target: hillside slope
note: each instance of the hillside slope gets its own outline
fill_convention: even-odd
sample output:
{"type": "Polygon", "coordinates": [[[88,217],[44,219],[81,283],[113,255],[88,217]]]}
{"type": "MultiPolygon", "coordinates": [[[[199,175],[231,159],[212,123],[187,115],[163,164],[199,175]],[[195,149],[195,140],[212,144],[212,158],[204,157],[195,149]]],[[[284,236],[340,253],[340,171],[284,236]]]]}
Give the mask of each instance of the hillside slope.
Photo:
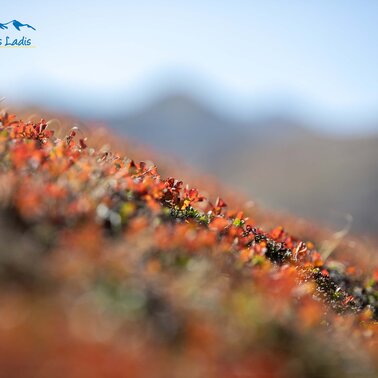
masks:
{"type": "Polygon", "coordinates": [[[111,136],[99,138],[97,146],[89,133],[88,139],[75,129],[59,130],[60,138],[56,137],[45,121],[24,123],[5,113],[0,119],[0,231],[0,363],[2,376],[51,377],[375,377],[378,371],[376,354],[378,306],[378,273],[361,260],[353,264],[345,256],[333,259],[319,253],[311,241],[301,241],[279,226],[264,232],[255,221],[245,217],[242,209],[231,210],[221,198],[207,198],[173,177],[162,178],[153,163],[143,162],[138,163],[111,149],[111,136]]]}

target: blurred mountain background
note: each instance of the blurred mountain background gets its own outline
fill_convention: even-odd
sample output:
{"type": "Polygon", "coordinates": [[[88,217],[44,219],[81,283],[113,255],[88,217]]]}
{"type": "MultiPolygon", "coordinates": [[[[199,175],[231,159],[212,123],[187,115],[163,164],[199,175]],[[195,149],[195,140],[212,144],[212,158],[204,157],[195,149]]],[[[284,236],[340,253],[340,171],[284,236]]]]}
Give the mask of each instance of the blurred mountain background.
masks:
{"type": "Polygon", "coordinates": [[[319,131],[293,119],[272,115],[249,121],[225,118],[196,99],[183,93],[175,93],[156,100],[137,112],[119,115],[106,121],[121,135],[125,135],[150,146],[155,150],[167,153],[206,173],[213,175],[261,204],[271,208],[289,211],[306,218],[332,222],[338,217],[341,226],[349,214],[353,217],[352,229],[356,232],[377,233],[378,226],[378,134],[374,133],[359,135],[327,133],[323,127],[319,131]]]}

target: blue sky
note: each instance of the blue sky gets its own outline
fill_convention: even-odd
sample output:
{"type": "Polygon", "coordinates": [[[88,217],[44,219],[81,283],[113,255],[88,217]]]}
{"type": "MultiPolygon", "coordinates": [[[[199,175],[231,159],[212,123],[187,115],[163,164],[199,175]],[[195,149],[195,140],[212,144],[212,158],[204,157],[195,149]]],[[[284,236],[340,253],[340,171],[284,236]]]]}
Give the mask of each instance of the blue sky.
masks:
{"type": "Polygon", "coordinates": [[[86,109],[97,109],[100,103],[109,111],[118,106],[136,106],[165,88],[178,85],[204,97],[224,111],[242,115],[272,108],[290,109],[306,117],[342,124],[366,125],[378,118],[378,1],[318,0],[294,1],[244,1],[238,0],[144,1],[71,1],[57,2],[16,0],[2,3],[0,9],[0,23],[14,19],[31,24],[37,28],[37,32],[29,32],[38,48],[32,49],[1,49],[0,96],[14,101],[33,98],[42,101],[54,97],[52,91],[59,90],[59,101],[69,106],[73,102],[86,109]]]}

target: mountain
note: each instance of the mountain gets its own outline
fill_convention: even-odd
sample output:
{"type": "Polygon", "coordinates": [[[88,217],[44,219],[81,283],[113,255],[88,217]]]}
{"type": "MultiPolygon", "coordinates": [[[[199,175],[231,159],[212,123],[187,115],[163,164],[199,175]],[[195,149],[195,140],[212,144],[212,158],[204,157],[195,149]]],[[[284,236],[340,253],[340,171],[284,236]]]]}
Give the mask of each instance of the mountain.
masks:
{"type": "Polygon", "coordinates": [[[111,125],[120,133],[134,138],[157,149],[166,151],[178,157],[184,158],[186,162],[196,166],[205,171],[212,172],[221,158],[232,156],[238,151],[255,146],[262,140],[267,133],[273,134],[271,139],[284,138],[287,132],[298,134],[306,133],[306,129],[292,122],[272,117],[261,121],[243,122],[223,117],[194,98],[181,93],[176,93],[160,99],[138,112],[120,115],[111,121],[111,125]],[[285,129],[281,127],[285,122],[285,129]]]}
{"type": "Polygon", "coordinates": [[[112,124],[119,132],[133,137],[160,150],[166,150],[176,156],[187,159],[188,164],[200,165],[205,169],[211,169],[217,158],[217,151],[242,143],[247,135],[241,130],[233,130],[232,124],[228,121],[223,119],[191,97],[187,97],[181,94],[177,94],[161,99],[140,112],[122,116],[112,124]]]}
{"type": "Polygon", "coordinates": [[[1,22],[0,25],[0,29],[8,29],[8,26],[6,25],[12,24],[14,28],[20,31],[22,27],[26,27],[31,29],[36,30],[34,27],[28,24],[24,24],[16,20],[13,20],[3,24],[1,22]]]}
{"type": "Polygon", "coordinates": [[[158,100],[135,114],[123,113],[109,123],[118,133],[131,137],[160,151],[171,154],[176,158],[183,160],[198,169],[216,176],[226,183],[242,191],[250,197],[272,208],[286,210],[305,217],[314,217],[322,221],[326,221],[338,214],[336,227],[342,227],[348,214],[353,216],[353,231],[365,230],[371,233],[378,233],[378,204],[376,200],[378,193],[378,135],[349,137],[317,133],[305,125],[284,117],[274,116],[244,121],[225,118],[195,99],[185,95],[176,93],[158,100]]]}

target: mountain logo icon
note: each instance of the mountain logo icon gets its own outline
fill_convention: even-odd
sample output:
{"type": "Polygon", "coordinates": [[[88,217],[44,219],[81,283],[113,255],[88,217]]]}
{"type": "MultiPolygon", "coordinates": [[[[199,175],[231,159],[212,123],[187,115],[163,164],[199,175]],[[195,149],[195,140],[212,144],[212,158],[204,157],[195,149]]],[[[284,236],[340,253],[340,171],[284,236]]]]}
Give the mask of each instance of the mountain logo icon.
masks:
{"type": "Polygon", "coordinates": [[[22,23],[17,20],[13,20],[5,23],[0,23],[0,29],[6,30],[4,29],[9,29],[9,26],[7,25],[13,25],[13,27],[19,31],[21,31],[21,28],[25,28],[24,27],[32,29],[35,31],[36,29],[32,26],[31,25],[22,23]]]}

